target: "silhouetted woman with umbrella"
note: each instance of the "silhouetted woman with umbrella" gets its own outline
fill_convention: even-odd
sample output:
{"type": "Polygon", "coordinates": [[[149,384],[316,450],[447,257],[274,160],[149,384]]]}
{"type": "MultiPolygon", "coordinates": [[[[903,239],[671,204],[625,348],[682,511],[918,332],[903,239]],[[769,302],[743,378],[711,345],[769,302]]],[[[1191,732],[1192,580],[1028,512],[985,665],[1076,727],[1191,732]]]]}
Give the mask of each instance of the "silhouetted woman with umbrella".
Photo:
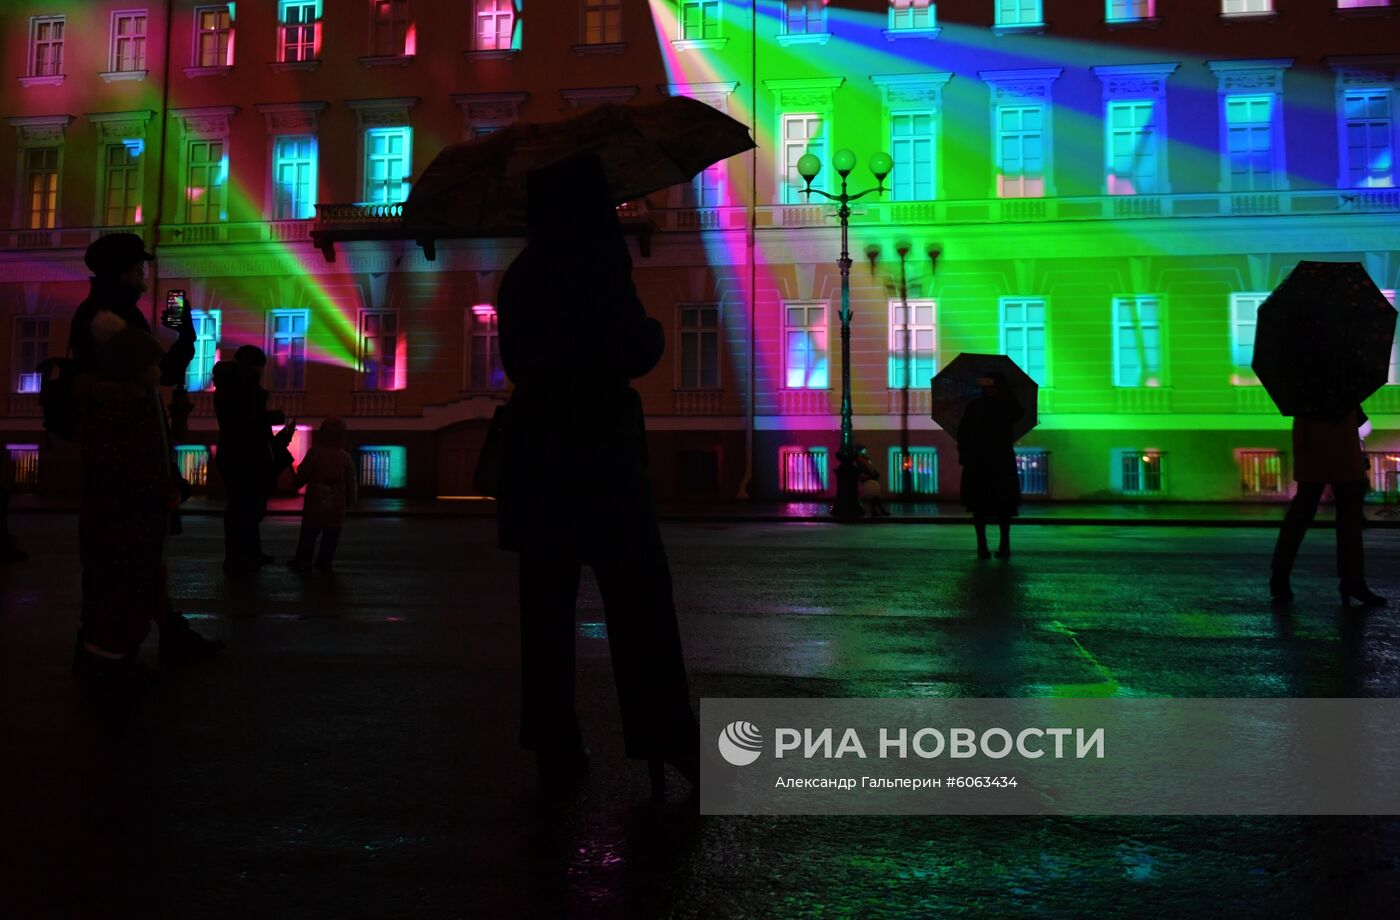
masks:
{"type": "Polygon", "coordinates": [[[649,761],[654,795],[664,791],[663,763],[669,763],[698,785],[698,728],[690,703],[673,600],[671,577],[652,502],[641,399],[628,383],[653,369],[665,348],[662,325],[647,316],[631,280],[631,262],[600,160],[590,153],[528,174],[527,246],[505,274],[498,299],[501,359],[514,388],[508,409],[499,500],[500,546],[520,554],[519,574],[522,642],[522,746],[536,751],[543,782],[557,788],[580,778],[589,764],[574,704],[575,606],[582,564],[592,567],[603,599],[627,756],[649,761]]]}
{"type": "Polygon", "coordinates": [[[983,394],[969,403],[955,434],[962,468],[961,502],[973,515],[979,558],[986,559],[991,557],[986,538],[987,521],[994,521],[999,525],[1000,537],[996,557],[1004,559],[1010,558],[1009,520],[1017,515],[1021,496],[1014,449],[1015,437],[1013,426],[1024,414],[1024,409],[1007,388],[1004,375],[998,371],[991,371],[978,380],[983,394]]]}

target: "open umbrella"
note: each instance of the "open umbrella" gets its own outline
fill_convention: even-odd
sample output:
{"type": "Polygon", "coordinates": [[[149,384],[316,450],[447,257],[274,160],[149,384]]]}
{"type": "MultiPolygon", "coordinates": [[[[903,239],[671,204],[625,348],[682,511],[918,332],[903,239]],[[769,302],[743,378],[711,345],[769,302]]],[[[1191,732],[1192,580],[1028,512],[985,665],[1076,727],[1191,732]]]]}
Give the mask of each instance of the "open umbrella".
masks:
{"type": "Polygon", "coordinates": [[[520,123],[476,141],[449,146],[438,154],[415,183],[403,211],[403,226],[421,239],[521,235],[525,229],[526,177],[530,171],[581,153],[595,152],[603,163],[614,201],[619,204],[691,179],[709,165],[755,147],[746,126],[706,104],[687,97],[671,97],[646,105],[605,104],[556,123],[520,123]]]}
{"type": "Polygon", "coordinates": [[[1359,405],[1386,382],[1391,348],[1396,330],[1397,310],[1390,305],[1359,262],[1301,262],[1258,309],[1253,370],[1284,416],[1336,416],[1359,405]]]}
{"type": "Polygon", "coordinates": [[[1007,392],[1015,398],[1026,411],[1013,426],[1014,438],[1019,439],[1036,426],[1038,384],[1030,377],[1008,356],[991,354],[961,353],[932,379],[931,416],[945,431],[955,435],[969,403],[983,394],[978,380],[995,371],[1000,372],[1005,381],[1007,392]]]}

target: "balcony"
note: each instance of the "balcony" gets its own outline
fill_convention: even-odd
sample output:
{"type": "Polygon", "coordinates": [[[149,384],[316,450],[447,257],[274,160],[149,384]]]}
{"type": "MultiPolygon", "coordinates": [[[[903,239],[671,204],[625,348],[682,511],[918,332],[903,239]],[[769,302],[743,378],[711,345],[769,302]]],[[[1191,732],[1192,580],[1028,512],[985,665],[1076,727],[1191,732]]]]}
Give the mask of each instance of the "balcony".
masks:
{"type": "MultiPolygon", "coordinates": [[[[912,387],[908,388],[908,407],[907,411],[910,416],[929,416],[931,412],[931,390],[927,387],[912,387]]],[[[904,410],[904,390],[897,388],[889,388],[887,392],[887,413],[892,414],[902,414],[904,410]]]]}
{"type": "Polygon", "coordinates": [[[7,402],[7,416],[14,418],[32,418],[42,416],[42,412],[38,399],[38,394],[9,394],[7,402]]]}
{"type": "Polygon", "coordinates": [[[1279,411],[1263,386],[1257,385],[1238,385],[1234,387],[1235,401],[1235,412],[1242,414],[1275,414],[1279,411]]]}
{"type": "Polygon", "coordinates": [[[354,391],[352,399],[352,415],[359,417],[380,417],[397,415],[397,391],[354,391]]]}
{"type": "Polygon", "coordinates": [[[305,414],[305,391],[275,391],[270,394],[269,408],[281,410],[289,421],[305,414]]]}
{"type": "Polygon", "coordinates": [[[778,393],[779,399],[779,413],[785,415],[824,415],[831,414],[832,394],[828,389],[780,389],[778,393]]]}
{"type": "Polygon", "coordinates": [[[673,414],[679,416],[714,416],[723,414],[724,391],[720,389],[677,389],[672,391],[673,414]]]}
{"type": "Polygon", "coordinates": [[[1123,414],[1167,414],[1171,412],[1171,389],[1164,387],[1115,387],[1116,411],[1123,414]]]}
{"type": "Polygon", "coordinates": [[[306,242],[310,240],[311,220],[280,220],[279,221],[223,222],[200,224],[166,224],[161,226],[159,244],[163,246],[198,245],[213,245],[231,243],[269,243],[306,242]]]}

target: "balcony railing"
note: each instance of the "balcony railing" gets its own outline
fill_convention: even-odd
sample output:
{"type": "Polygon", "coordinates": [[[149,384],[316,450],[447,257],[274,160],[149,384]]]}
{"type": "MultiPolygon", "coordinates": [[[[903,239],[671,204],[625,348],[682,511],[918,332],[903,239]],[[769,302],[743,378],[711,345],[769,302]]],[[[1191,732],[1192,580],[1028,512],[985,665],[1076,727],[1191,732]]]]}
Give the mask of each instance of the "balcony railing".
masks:
{"type": "Polygon", "coordinates": [[[832,396],[830,391],[825,389],[780,389],[778,392],[780,413],[787,415],[823,415],[831,413],[832,396]]]}
{"type": "Polygon", "coordinates": [[[397,391],[354,391],[352,405],[352,414],[357,417],[374,416],[393,416],[397,414],[397,391]]]}
{"type": "Polygon", "coordinates": [[[697,416],[710,416],[723,414],[724,391],[720,389],[677,389],[672,391],[673,399],[673,411],[674,415],[697,416]]]}

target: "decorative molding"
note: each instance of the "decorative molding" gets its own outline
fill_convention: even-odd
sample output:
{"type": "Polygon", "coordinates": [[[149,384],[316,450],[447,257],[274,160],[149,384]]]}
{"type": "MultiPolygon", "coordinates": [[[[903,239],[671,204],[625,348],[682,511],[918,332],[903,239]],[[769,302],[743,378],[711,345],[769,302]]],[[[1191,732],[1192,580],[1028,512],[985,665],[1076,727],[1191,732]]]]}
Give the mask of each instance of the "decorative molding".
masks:
{"type": "Polygon", "coordinates": [[[514,48],[467,50],[462,53],[468,61],[488,61],[499,60],[510,61],[515,59],[520,53],[520,49],[514,48]]]}
{"type": "Polygon", "coordinates": [[[1278,94],[1282,92],[1283,71],[1292,67],[1294,60],[1290,59],[1207,61],[1206,65],[1216,74],[1220,93],[1249,92],[1266,92],[1278,94]]]}
{"type": "Polygon", "coordinates": [[[1179,62],[1147,64],[1096,66],[1091,69],[1102,82],[1105,100],[1124,98],[1165,98],[1166,81],[1180,66],[1179,62]]]}
{"type": "Polygon", "coordinates": [[[786,33],[775,36],[775,42],[782,47],[804,45],[826,45],[830,40],[833,34],[828,31],[820,32],[796,33],[786,33]]]}
{"type": "Polygon", "coordinates": [[[992,87],[993,104],[1012,103],[1024,100],[1047,102],[1051,99],[1051,90],[1054,83],[1063,73],[1063,68],[1039,68],[1037,69],[978,71],[978,77],[992,87]]]}
{"type": "Polygon", "coordinates": [[[322,101],[256,104],[254,107],[266,117],[268,134],[316,133],[318,129],[319,114],[328,108],[329,103],[322,101]]]}
{"type": "Polygon", "coordinates": [[[577,108],[590,105],[610,103],[624,103],[633,99],[639,91],[639,86],[626,86],[583,88],[568,88],[559,90],[560,96],[572,107],[577,108]]]}
{"type": "Polygon", "coordinates": [[[658,93],[669,96],[683,96],[697,100],[727,114],[729,110],[729,98],[740,84],[736,80],[727,82],[709,82],[657,84],[658,93]]]}
{"type": "Polygon", "coordinates": [[[222,77],[226,77],[230,75],[233,69],[233,65],[216,65],[212,66],[195,66],[183,68],[183,72],[186,77],[190,79],[214,76],[222,77]]]}
{"type": "Polygon", "coordinates": [[[146,77],[149,71],[144,70],[120,71],[113,71],[101,72],[99,74],[105,83],[132,81],[143,81],[146,77]]]}
{"type": "Polygon", "coordinates": [[[722,50],[730,39],[726,37],[704,39],[676,39],[671,41],[673,48],[678,51],[683,52],[697,50],[722,50]]]}
{"type": "Polygon", "coordinates": [[[1400,83],[1400,55],[1367,55],[1363,56],[1337,56],[1324,58],[1324,63],[1336,73],[1338,88],[1353,87],[1393,87],[1400,83]]]}
{"type": "Polygon", "coordinates": [[[415,55],[400,54],[398,55],[379,55],[363,56],[359,58],[361,65],[366,69],[389,66],[395,66],[404,67],[415,59],[415,55]]]}
{"type": "Polygon", "coordinates": [[[73,115],[59,115],[10,117],[7,122],[18,130],[20,146],[57,146],[63,143],[67,126],[72,122],[73,115]]]}
{"type": "Polygon", "coordinates": [[[97,125],[101,143],[118,143],[128,140],[143,139],[146,134],[147,125],[154,112],[149,110],[137,110],[128,112],[90,113],[85,114],[87,120],[97,125]]]}
{"type": "Polygon", "coordinates": [[[773,94],[779,110],[786,112],[808,109],[828,110],[832,108],[834,91],[844,85],[845,77],[820,77],[818,78],[776,79],[763,80],[764,84],[773,94]]]}
{"type": "Polygon", "coordinates": [[[891,42],[903,39],[921,39],[932,40],[937,38],[941,33],[941,27],[930,27],[928,28],[891,29],[882,30],[884,37],[891,42]]]}
{"type": "Polygon", "coordinates": [[[520,105],[528,99],[529,92],[497,92],[495,93],[457,93],[450,97],[463,113],[465,133],[469,136],[473,126],[500,128],[518,121],[520,105]]]}
{"type": "Polygon", "coordinates": [[[906,74],[872,75],[868,78],[880,88],[885,108],[891,110],[907,108],[941,108],[943,88],[954,75],[950,72],[927,72],[906,74]]]}
{"type": "Polygon", "coordinates": [[[278,73],[287,72],[309,72],[317,70],[322,62],[319,58],[297,61],[276,61],[268,62],[268,67],[270,71],[278,73]]]}
{"type": "Polygon", "coordinates": [[[362,99],[347,99],[344,103],[356,113],[360,130],[368,127],[400,127],[409,125],[409,112],[421,99],[416,96],[362,99]]]}
{"type": "Polygon", "coordinates": [[[1034,35],[1043,34],[1047,31],[1048,25],[1045,21],[1034,23],[994,24],[992,28],[993,33],[1000,37],[1018,35],[1034,35]]]}
{"type": "Polygon", "coordinates": [[[39,86],[57,86],[63,83],[66,75],[61,74],[57,75],[33,76],[23,76],[18,78],[22,86],[27,88],[39,86]]]}
{"type": "Polygon", "coordinates": [[[622,55],[626,50],[627,42],[616,42],[614,43],[584,43],[571,45],[571,50],[577,56],[622,55]]]}
{"type": "Polygon", "coordinates": [[[235,105],[170,109],[170,115],[182,124],[187,137],[202,139],[227,139],[230,133],[232,116],[240,109],[235,105]]]}

